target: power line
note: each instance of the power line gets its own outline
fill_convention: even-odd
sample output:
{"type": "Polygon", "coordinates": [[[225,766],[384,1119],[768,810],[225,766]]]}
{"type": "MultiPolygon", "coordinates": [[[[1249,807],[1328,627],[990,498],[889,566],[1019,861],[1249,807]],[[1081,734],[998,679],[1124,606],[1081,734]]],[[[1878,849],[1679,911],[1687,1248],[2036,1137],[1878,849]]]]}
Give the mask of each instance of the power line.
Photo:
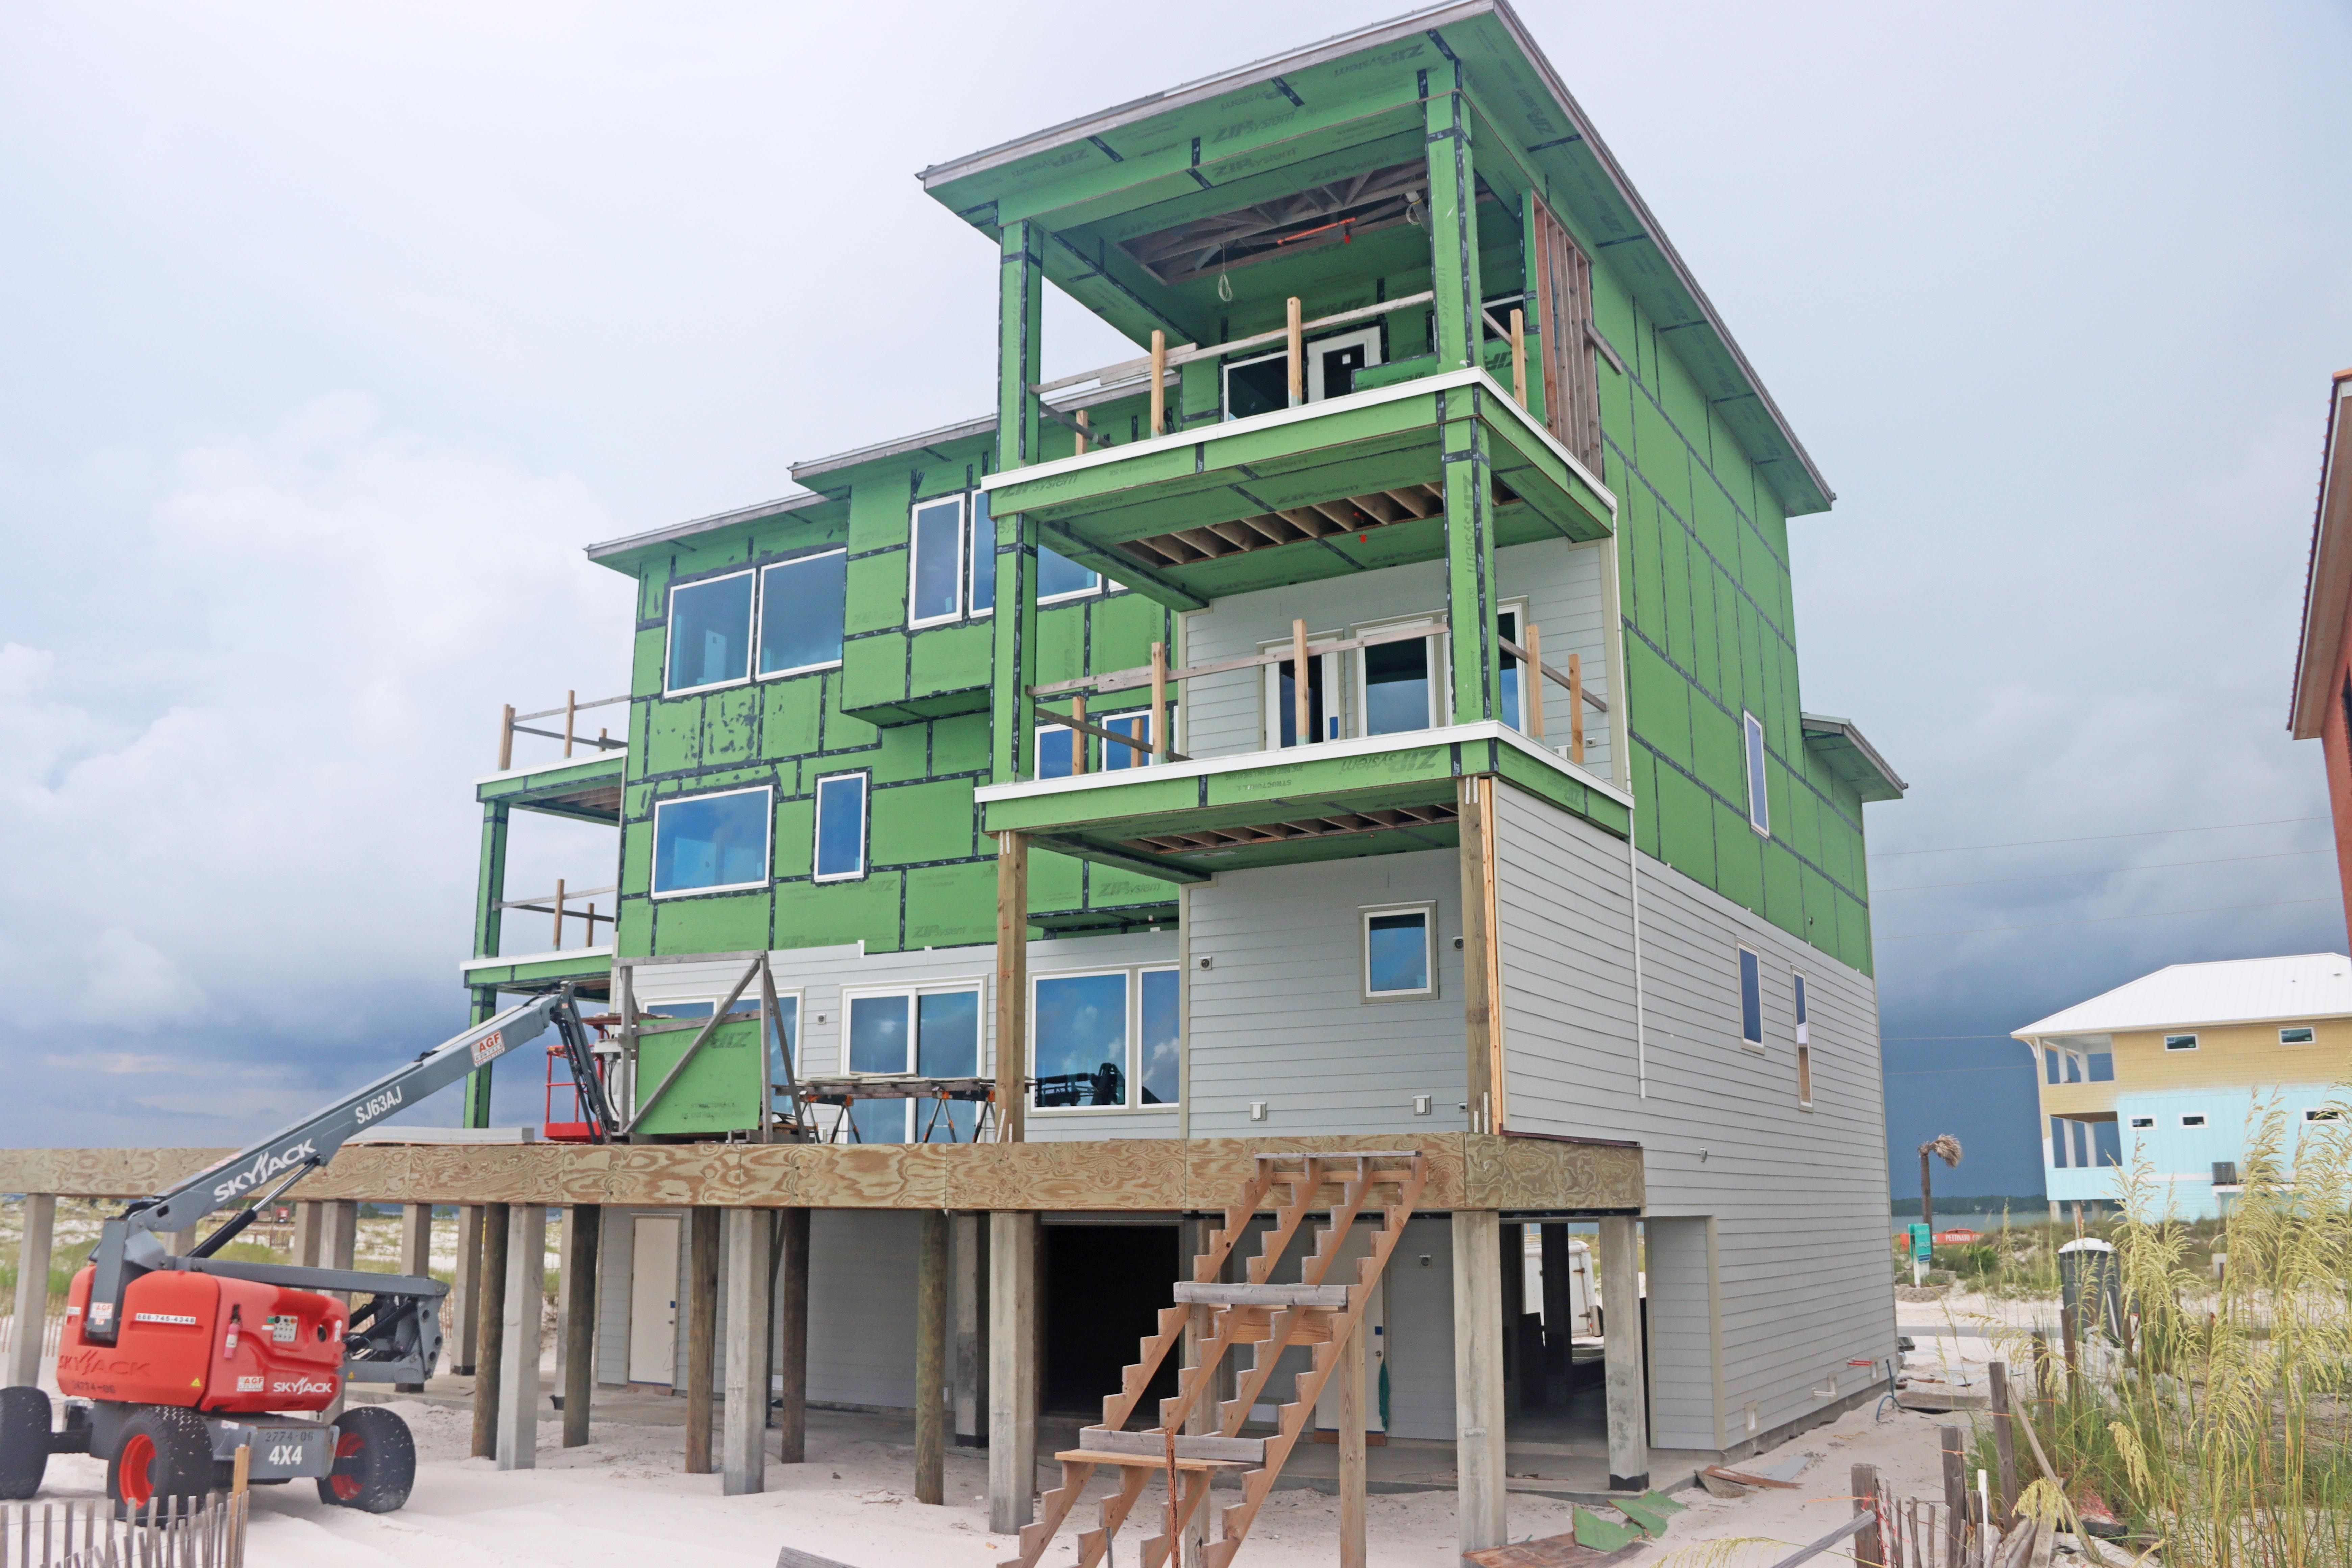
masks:
{"type": "Polygon", "coordinates": [[[1962,852],[1976,850],[2107,840],[2200,831],[2211,831],[2254,826],[2299,824],[2328,820],[2319,816],[2301,818],[2272,819],[2267,821],[2179,827],[2106,835],[2081,836],[2043,840],[1931,848],[1871,851],[1873,858],[1888,858],[1918,854],[1962,852]]]}
{"type": "Polygon", "coordinates": [[[2000,885],[2084,876],[2115,875],[2127,872],[2182,868],[2315,855],[2331,852],[2325,847],[2301,850],[2221,858],[2189,862],[2174,862],[2109,868],[2095,868],[2013,878],[1874,889],[1873,894],[2000,885]]]}
{"type": "Polygon", "coordinates": [[[1937,1037],[1881,1037],[1882,1042],[1956,1042],[1994,1040],[2011,1040],[2014,1037],[2004,1035],[1986,1036],[1937,1037]]]}
{"type": "Polygon", "coordinates": [[[2035,1063],[2022,1062],[1995,1066],[1946,1068],[1921,1069],[1883,1069],[1883,1076],[1916,1076],[1967,1072],[2008,1072],[2032,1074],[2035,1069],[2035,1063]]]}
{"type": "Polygon", "coordinates": [[[2263,903],[2171,911],[2161,911],[2039,922],[2025,925],[1880,936],[1876,940],[1884,942],[2022,931],[2138,919],[2272,909],[2313,903],[2336,901],[2333,897],[2321,897],[2263,903]]]}

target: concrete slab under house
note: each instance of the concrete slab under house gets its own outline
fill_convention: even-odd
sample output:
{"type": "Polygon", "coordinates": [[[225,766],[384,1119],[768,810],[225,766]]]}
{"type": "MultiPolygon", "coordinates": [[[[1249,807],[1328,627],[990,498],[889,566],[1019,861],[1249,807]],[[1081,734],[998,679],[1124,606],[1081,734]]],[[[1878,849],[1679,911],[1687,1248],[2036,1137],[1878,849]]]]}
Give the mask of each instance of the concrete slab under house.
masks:
{"type": "MultiPolygon", "coordinates": [[[[1087,1482],[1110,1477],[1123,1521],[1180,1431],[1182,1531],[1224,1563],[1292,1456],[1333,1439],[1332,1485],[1360,1497],[1367,1445],[1444,1445],[1465,1550],[1504,1542],[1515,1447],[1590,1458],[1594,1490],[1686,1483],[1694,1467],[1824,1421],[1884,1390],[1896,1342],[1885,1242],[1885,1133],[1863,809],[1906,788],[1851,722],[1802,710],[1788,536],[1832,496],[1747,359],[1521,21],[1501,0],[1470,0],[1365,28],[926,169],[920,187],[973,229],[964,264],[1000,279],[996,405],[967,422],[796,465],[782,499],[589,547],[637,585],[626,696],[506,716],[499,770],[475,783],[484,818],[469,987],[476,1018],[564,983],[591,1001],[625,1138],[572,1142],[561,1098],[534,1140],[357,1148],[314,1181],[313,1201],[465,1205],[478,1235],[541,1205],[568,1206],[567,1429],[593,1385],[688,1393],[687,1462],[747,1491],[800,1447],[808,1406],[913,1413],[918,1494],[936,1501],[943,1445],[988,1447],[992,1521],[1034,1563],[1087,1482]],[[614,863],[549,893],[506,887],[509,836],[548,815],[612,825],[614,863]],[[1127,361],[1049,384],[1039,371],[1048,286],[1133,342],[1127,361]],[[1084,1420],[1064,1458],[1037,1450],[1040,1416],[1084,1420]]],[[[200,1158],[176,1151],[17,1152],[4,1184],[34,1193],[140,1193],[200,1158]]],[[[511,1369],[478,1398],[535,1397],[511,1369]]],[[[468,1090],[468,1124],[488,1123],[488,1071],[468,1090]]]]}

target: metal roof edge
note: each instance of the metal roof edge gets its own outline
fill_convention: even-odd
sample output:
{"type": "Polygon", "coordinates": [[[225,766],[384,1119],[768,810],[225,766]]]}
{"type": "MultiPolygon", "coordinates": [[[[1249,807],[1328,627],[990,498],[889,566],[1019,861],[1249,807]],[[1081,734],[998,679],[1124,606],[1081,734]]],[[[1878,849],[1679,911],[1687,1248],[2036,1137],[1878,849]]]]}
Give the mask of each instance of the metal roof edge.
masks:
{"type": "Polygon", "coordinates": [[[808,479],[921,449],[943,442],[966,438],[996,429],[997,420],[992,415],[906,436],[834,455],[792,465],[788,470],[796,483],[807,484],[808,479]]]}
{"type": "Polygon", "coordinates": [[[824,500],[825,497],[808,489],[772,500],[585,546],[585,554],[593,561],[603,561],[620,554],[736,524],[794,511],[824,500]]]}
{"type": "Polygon", "coordinates": [[[1801,728],[1807,734],[1835,735],[1851,744],[1886,781],[1899,794],[1907,793],[1908,784],[1898,775],[1861,733],[1857,726],[1850,720],[1831,716],[1800,712],[1801,728]]]}
{"type": "Polygon", "coordinates": [[[2352,441],[2346,440],[2345,416],[2347,401],[2352,401],[2352,368],[2332,377],[2317,497],[2306,569],[2306,584],[2287,725],[2293,739],[2310,739],[2321,734],[2326,714],[2326,696],[2314,678],[2332,675],[2340,659],[2347,605],[2352,603],[2352,441]],[[2338,514],[2337,525],[2330,528],[2331,509],[2338,514]]]}

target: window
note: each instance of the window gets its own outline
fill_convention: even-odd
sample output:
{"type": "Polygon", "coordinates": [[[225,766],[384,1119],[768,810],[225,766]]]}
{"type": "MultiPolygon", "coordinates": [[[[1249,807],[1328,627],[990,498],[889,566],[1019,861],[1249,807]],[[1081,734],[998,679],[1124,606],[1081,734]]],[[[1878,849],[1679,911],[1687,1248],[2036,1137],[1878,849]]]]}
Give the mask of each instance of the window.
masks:
{"type": "Polygon", "coordinates": [[[1794,1022],[1794,1038],[1800,1046],[1809,1045],[1809,1016],[1806,976],[1801,972],[1792,972],[1794,1022]]]}
{"type": "Polygon", "coordinates": [[[1037,599],[1042,603],[1081,596],[1097,592],[1103,584],[1099,574],[1042,545],[1037,548],[1037,599]]]}
{"type": "Polygon", "coordinates": [[[1036,1081],[1034,1105],[1039,1109],[1135,1109],[1174,1105],[1178,1098],[1181,977],[1177,970],[1164,967],[1037,976],[1034,981],[1032,1066],[1036,1081]]]}
{"type": "Polygon", "coordinates": [[[1132,737],[1137,743],[1131,746],[1108,742],[1102,742],[1104,771],[1118,771],[1150,765],[1151,759],[1150,717],[1148,711],[1104,717],[1100,721],[1101,727],[1115,734],[1132,737]]]}
{"type": "Polygon", "coordinates": [[[2281,1026],[2278,1031],[2279,1044],[2284,1045],[2304,1045],[2315,1043],[2315,1032],[2312,1026],[2281,1026]]]}
{"type": "Polygon", "coordinates": [[[2134,1116],[2129,1119],[2129,1126],[2135,1130],[2154,1129],[2156,1120],[2151,1116],[2134,1116]]]}
{"type": "Polygon", "coordinates": [[[1742,1041],[1748,1046],[1761,1050],[1763,1044],[1762,1009],[1760,993],[1760,962],[1757,953],[1742,946],[1738,952],[1742,1041]]]}
{"type": "Polygon", "coordinates": [[[1363,910],[1363,994],[1366,1001],[1430,997],[1437,994],[1433,959],[1434,904],[1423,904],[1363,910]]]}
{"type": "MultiPolygon", "coordinates": [[[[981,1072],[981,989],[975,982],[894,992],[845,994],[844,1004],[847,1067],[852,1076],[918,1076],[925,1078],[976,1078],[981,1072]]],[[[977,1112],[972,1101],[885,1100],[853,1101],[850,1121],[859,1141],[870,1142],[970,1142],[977,1112]]]]}
{"type": "Polygon", "coordinates": [[[970,557],[970,611],[976,616],[989,614],[993,608],[996,563],[996,541],[988,492],[979,489],[970,495],[969,553],[970,557]]]}
{"type": "MultiPolygon", "coordinates": [[[[1318,338],[1304,344],[1303,403],[1312,403],[1353,393],[1358,372],[1381,363],[1381,330],[1375,325],[1318,338]]],[[[1229,421],[1284,408],[1290,405],[1287,349],[1228,363],[1223,367],[1225,416],[1229,421]]]]}
{"type": "Polygon", "coordinates": [[[2336,1108],[2317,1108],[2306,1110],[2304,1113],[2304,1119],[2306,1122],[2340,1121],[2343,1117],[2342,1110],[2336,1108]]]}
{"type": "Polygon", "coordinates": [[[1745,741],[1748,817],[1752,827],[1759,835],[1769,836],[1769,801],[1767,792],[1766,753],[1764,731],[1760,721],[1752,714],[1743,710],[1742,720],[1745,741]]]}
{"type": "Polygon", "coordinates": [[[814,881],[855,879],[866,873],[866,815],[867,774],[862,772],[819,778],[815,785],[814,881]]]}
{"type": "Polygon", "coordinates": [[[2188,1113],[2180,1116],[2179,1124],[2183,1128],[2200,1128],[2207,1125],[2207,1117],[2201,1113],[2188,1113]]]}
{"type": "Polygon", "coordinates": [[[1075,771],[1076,748],[1081,742],[1077,733],[1065,725],[1039,725],[1035,731],[1035,777],[1043,779],[1072,776],[1075,771]]]}
{"type": "Polygon", "coordinates": [[[761,677],[789,675],[838,666],[842,662],[845,596],[845,551],[833,551],[769,565],[761,574],[760,626],[757,670],[761,677]]]}
{"type": "Polygon", "coordinates": [[[1811,1108],[1813,1100],[1809,1046],[1801,1044],[1796,1050],[1798,1101],[1801,1107],[1811,1108]]]}
{"type": "Polygon", "coordinates": [[[1364,735],[1406,732],[1433,727],[1438,722],[1439,699],[1434,637],[1380,644],[1360,650],[1364,735]]]}
{"type": "Polygon", "coordinates": [[[959,496],[919,505],[914,510],[910,529],[908,626],[912,627],[957,619],[962,614],[963,553],[963,498],[959,496]]]}
{"type": "MultiPolygon", "coordinates": [[[[1272,750],[1297,745],[1295,660],[1286,658],[1265,668],[1264,692],[1266,713],[1266,747],[1272,750]]],[[[1334,696],[1337,686],[1334,668],[1338,655],[1311,655],[1307,661],[1307,740],[1337,740],[1342,730],[1334,696]]],[[[1290,646],[1287,641],[1267,645],[1261,650],[1272,654],[1290,646]]],[[[1327,633],[1309,640],[1329,640],[1332,634],[1327,633]]]]}
{"type": "Polygon", "coordinates": [[[655,805],[655,841],[652,893],[656,897],[763,886],[768,878],[772,791],[766,787],[660,800],[655,805]]]}
{"type": "Polygon", "coordinates": [[[673,694],[705,689],[749,678],[754,574],[748,571],[671,588],[669,605],[669,636],[667,691],[673,694]]]}
{"type": "MultiPolygon", "coordinates": [[[[1518,658],[1506,650],[1497,650],[1501,665],[1502,706],[1500,718],[1507,726],[1525,731],[1528,729],[1526,716],[1528,692],[1542,692],[1541,677],[1524,670],[1518,658]]],[[[1526,646],[1521,628],[1525,617],[1518,607],[1504,609],[1497,617],[1497,637],[1517,646],[1526,646]]]]}
{"type": "Polygon", "coordinates": [[[2168,1051],[2194,1050],[2198,1048],[2199,1037],[2195,1033],[2168,1035],[2164,1037],[2164,1048],[2168,1051]]]}

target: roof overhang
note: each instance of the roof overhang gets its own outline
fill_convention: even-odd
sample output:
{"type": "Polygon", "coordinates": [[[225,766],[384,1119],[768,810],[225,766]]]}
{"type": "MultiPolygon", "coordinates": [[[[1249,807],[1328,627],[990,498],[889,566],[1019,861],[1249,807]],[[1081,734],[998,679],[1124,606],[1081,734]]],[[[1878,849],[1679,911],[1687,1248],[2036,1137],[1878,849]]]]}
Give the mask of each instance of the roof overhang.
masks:
{"type": "Polygon", "coordinates": [[[620,558],[696,536],[796,512],[825,502],[830,498],[805,489],[774,500],[587,546],[585,552],[591,561],[620,566],[620,558]]]}
{"type": "Polygon", "coordinates": [[[2322,732],[2333,675],[2341,662],[2348,606],[2352,608],[2352,431],[2347,428],[2347,405],[2352,405],[2352,368],[2336,374],[2330,390],[2318,498],[2307,568],[2306,591],[2289,721],[2290,732],[2296,739],[2315,738],[2322,732]]]}
{"type": "Polygon", "coordinates": [[[1901,799],[1908,787],[1861,733],[1851,720],[1807,713],[1800,715],[1806,745],[1822,757],[1832,769],[1855,787],[1864,802],[1901,799]]]}
{"type": "MultiPolygon", "coordinates": [[[[1716,350],[1701,376],[1707,398],[1751,447],[1750,455],[1790,516],[1829,510],[1835,496],[1645,203],[1507,0],[1454,0],[1144,97],[928,168],[917,174],[926,190],[955,209],[951,189],[957,183],[1034,157],[1091,143],[1099,155],[1118,160],[1102,139],[1131,126],[1334,60],[1491,18],[1505,33],[1528,68],[1521,86],[1545,98],[1567,129],[1527,151],[1560,167],[1554,189],[1563,200],[1599,204],[1611,232],[1605,243],[1645,309],[1668,331],[1703,325],[1716,350]],[[1647,247],[1656,263],[1643,266],[1635,254],[1647,247]]],[[[992,205],[959,215],[993,233],[992,205]]]]}

